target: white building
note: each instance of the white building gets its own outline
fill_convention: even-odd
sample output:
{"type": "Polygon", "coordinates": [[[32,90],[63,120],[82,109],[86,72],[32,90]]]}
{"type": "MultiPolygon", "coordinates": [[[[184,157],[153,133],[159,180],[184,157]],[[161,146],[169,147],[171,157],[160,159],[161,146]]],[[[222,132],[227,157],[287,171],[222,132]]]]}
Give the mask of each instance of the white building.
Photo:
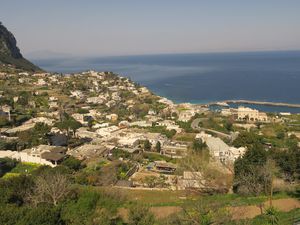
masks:
{"type": "Polygon", "coordinates": [[[43,79],[38,79],[38,82],[37,80],[36,85],[43,86],[47,85],[47,82],[43,79]]]}
{"type": "Polygon", "coordinates": [[[130,126],[146,127],[152,127],[152,122],[143,120],[141,121],[137,121],[130,123],[130,126]]]}
{"type": "Polygon", "coordinates": [[[258,110],[247,107],[239,106],[237,112],[237,119],[243,121],[253,121],[253,122],[257,121],[264,122],[268,122],[269,120],[267,114],[263,112],[259,112],[258,110]]]}
{"type": "Polygon", "coordinates": [[[165,155],[172,158],[182,158],[186,156],[187,154],[188,149],[188,145],[186,144],[181,143],[177,142],[172,142],[163,145],[161,150],[161,154],[165,155]]]}
{"type": "Polygon", "coordinates": [[[118,115],[116,114],[108,114],[110,115],[106,115],[106,119],[113,121],[113,122],[118,120],[118,115]]]}
{"type": "Polygon", "coordinates": [[[215,137],[212,136],[203,132],[200,133],[196,135],[196,139],[201,139],[207,145],[211,155],[215,158],[219,159],[221,162],[225,163],[230,162],[234,162],[238,157],[242,156],[246,152],[246,148],[244,147],[237,148],[228,146],[222,139],[215,137]]]}
{"type": "Polygon", "coordinates": [[[114,126],[109,126],[111,127],[107,127],[101,128],[96,130],[96,133],[100,135],[102,137],[109,137],[110,135],[120,129],[118,128],[120,127],[114,126]]]}
{"type": "Polygon", "coordinates": [[[76,113],[75,113],[71,115],[75,120],[82,124],[84,124],[85,123],[84,118],[84,114],[76,113]]]}
{"type": "Polygon", "coordinates": [[[175,130],[177,133],[181,133],[182,132],[182,128],[179,127],[179,125],[177,125],[174,121],[170,120],[166,120],[158,122],[158,125],[161,126],[165,126],[167,130],[175,130]]]}
{"type": "Polygon", "coordinates": [[[178,120],[184,122],[188,122],[194,115],[195,117],[196,112],[193,110],[186,110],[179,112],[179,115],[178,120]]]}
{"type": "Polygon", "coordinates": [[[89,128],[84,127],[80,127],[82,128],[77,129],[76,134],[77,137],[82,138],[90,138],[94,139],[99,137],[99,135],[97,133],[86,130],[89,128]]]}
{"type": "Polygon", "coordinates": [[[70,97],[74,97],[78,99],[82,99],[84,96],[82,92],[78,90],[73,91],[69,92],[71,93],[70,97]]]}
{"type": "Polygon", "coordinates": [[[96,96],[98,97],[88,97],[87,99],[87,103],[98,104],[102,104],[104,101],[102,97],[96,96]]]}
{"type": "Polygon", "coordinates": [[[49,118],[43,117],[35,117],[37,118],[33,118],[25,122],[24,125],[27,124],[43,123],[48,125],[51,126],[54,124],[54,120],[49,118]]]}
{"type": "Polygon", "coordinates": [[[0,150],[0,158],[9,158],[18,160],[22,162],[34,163],[38,164],[47,165],[53,167],[57,166],[56,165],[40,157],[38,157],[32,156],[25,152],[19,152],[15,151],[5,150],[4,151],[0,150]]]}
{"type": "Polygon", "coordinates": [[[51,166],[51,167],[55,167],[58,163],[59,162],[63,160],[65,156],[65,148],[57,146],[41,145],[28,149],[26,149],[20,152],[6,150],[8,151],[0,151],[0,158],[8,157],[9,158],[18,160],[22,162],[27,162],[34,163],[51,166]]]}

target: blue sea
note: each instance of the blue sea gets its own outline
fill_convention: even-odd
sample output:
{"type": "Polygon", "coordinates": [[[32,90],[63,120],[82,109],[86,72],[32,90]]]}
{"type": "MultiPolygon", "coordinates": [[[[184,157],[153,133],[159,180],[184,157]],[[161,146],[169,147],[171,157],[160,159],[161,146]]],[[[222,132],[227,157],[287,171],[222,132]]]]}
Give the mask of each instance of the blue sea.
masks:
{"type": "MultiPolygon", "coordinates": [[[[271,51],[269,52],[220,53],[185,54],[144,55],[138,56],[103,57],[83,58],[77,58],[33,60],[39,66],[49,71],[67,73],[83,71],[90,69],[100,71],[112,71],[121,75],[129,77],[134,81],[139,83],[147,87],[156,94],[167,97],[175,102],[205,103],[226,100],[238,100],[238,99],[277,102],[296,103],[300,104],[300,51],[285,51],[275,52],[271,51]]],[[[294,112],[300,112],[300,109],[294,108],[262,106],[254,106],[253,107],[264,111],[277,112],[287,111],[294,112]]]]}

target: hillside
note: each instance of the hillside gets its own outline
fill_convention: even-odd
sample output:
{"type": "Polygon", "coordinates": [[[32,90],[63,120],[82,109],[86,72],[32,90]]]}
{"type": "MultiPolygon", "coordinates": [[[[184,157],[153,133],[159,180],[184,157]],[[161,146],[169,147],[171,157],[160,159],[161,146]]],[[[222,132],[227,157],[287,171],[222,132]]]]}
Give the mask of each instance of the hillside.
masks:
{"type": "Polygon", "coordinates": [[[0,68],[4,67],[4,65],[8,65],[9,64],[13,66],[14,68],[29,71],[41,71],[41,69],[30,62],[23,57],[19,49],[16,44],[17,43],[15,38],[13,34],[9,31],[7,29],[0,21],[0,68]]]}

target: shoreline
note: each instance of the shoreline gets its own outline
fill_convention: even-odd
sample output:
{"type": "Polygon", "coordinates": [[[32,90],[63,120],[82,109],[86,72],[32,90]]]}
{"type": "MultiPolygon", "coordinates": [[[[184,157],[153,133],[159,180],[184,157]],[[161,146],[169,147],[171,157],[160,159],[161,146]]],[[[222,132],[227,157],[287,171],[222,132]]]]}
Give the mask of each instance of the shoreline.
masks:
{"type": "Polygon", "coordinates": [[[214,102],[209,103],[206,105],[220,105],[225,104],[223,105],[234,104],[252,104],[256,105],[273,106],[285,107],[294,108],[300,108],[300,104],[287,103],[279,102],[274,102],[262,101],[244,100],[224,100],[226,101],[214,102]]]}

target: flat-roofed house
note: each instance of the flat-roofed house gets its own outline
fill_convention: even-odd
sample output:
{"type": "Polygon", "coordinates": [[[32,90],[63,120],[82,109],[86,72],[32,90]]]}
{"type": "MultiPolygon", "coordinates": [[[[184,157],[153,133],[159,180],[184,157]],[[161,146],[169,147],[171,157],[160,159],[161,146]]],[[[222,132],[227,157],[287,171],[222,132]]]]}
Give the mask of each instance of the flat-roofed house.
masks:
{"type": "Polygon", "coordinates": [[[175,164],[166,162],[167,161],[156,161],[154,162],[155,164],[155,171],[162,173],[170,174],[175,172],[176,168],[177,168],[175,164]]]}
{"type": "Polygon", "coordinates": [[[161,154],[165,155],[172,158],[182,158],[186,156],[187,154],[188,147],[187,144],[179,143],[170,143],[162,146],[161,154]]]}

